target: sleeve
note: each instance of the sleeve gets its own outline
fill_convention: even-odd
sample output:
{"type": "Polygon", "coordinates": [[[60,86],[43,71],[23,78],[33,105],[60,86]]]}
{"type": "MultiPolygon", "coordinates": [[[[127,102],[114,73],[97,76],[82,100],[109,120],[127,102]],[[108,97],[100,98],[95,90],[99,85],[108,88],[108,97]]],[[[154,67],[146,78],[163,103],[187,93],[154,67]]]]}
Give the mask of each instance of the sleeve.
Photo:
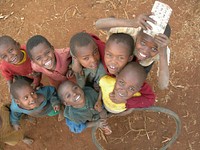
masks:
{"type": "Polygon", "coordinates": [[[2,76],[4,76],[7,81],[12,80],[13,80],[13,78],[14,76],[12,72],[7,69],[7,66],[4,66],[2,63],[1,70],[2,76]]]}
{"type": "Polygon", "coordinates": [[[19,122],[22,115],[22,113],[16,111],[16,109],[13,103],[13,101],[10,107],[11,111],[10,116],[10,121],[12,125],[17,125],[15,124],[19,125],[19,122]]]}
{"type": "Polygon", "coordinates": [[[60,100],[57,93],[56,89],[53,87],[50,86],[48,87],[49,89],[48,88],[49,92],[47,92],[47,94],[50,98],[51,105],[54,107],[56,105],[60,105],[60,100]]]}
{"type": "Polygon", "coordinates": [[[151,87],[145,82],[142,87],[140,91],[139,91],[141,94],[141,96],[137,97],[133,97],[127,100],[126,105],[127,110],[129,108],[142,108],[149,107],[153,105],[155,101],[155,96],[154,92],[153,92],[151,87]]]}

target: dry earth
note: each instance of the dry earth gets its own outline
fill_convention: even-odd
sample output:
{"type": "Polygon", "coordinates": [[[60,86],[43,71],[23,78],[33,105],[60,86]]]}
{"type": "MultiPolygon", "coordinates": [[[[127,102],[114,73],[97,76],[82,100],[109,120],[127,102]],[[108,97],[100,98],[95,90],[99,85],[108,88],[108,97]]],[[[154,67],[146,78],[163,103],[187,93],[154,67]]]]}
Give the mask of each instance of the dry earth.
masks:
{"type": "MultiPolygon", "coordinates": [[[[36,34],[44,35],[56,48],[60,48],[68,46],[69,39],[75,33],[84,30],[97,34],[104,40],[106,36],[104,32],[95,29],[93,23],[99,18],[113,16],[123,18],[131,18],[141,13],[150,12],[154,0],[67,0],[9,0],[0,0],[0,35],[10,35],[22,44],[26,43],[27,39],[36,34]]],[[[164,107],[172,110],[178,114],[182,122],[181,134],[177,141],[172,145],[170,149],[177,150],[198,150],[200,146],[200,120],[198,116],[200,104],[199,82],[200,78],[199,74],[200,68],[199,52],[200,48],[200,0],[161,0],[172,7],[173,12],[170,23],[172,29],[171,42],[170,85],[168,90],[162,91],[157,88],[156,71],[157,65],[155,65],[148,79],[155,91],[157,95],[157,101],[155,105],[164,107]]],[[[113,134],[107,138],[108,142],[107,144],[101,135],[100,131],[97,132],[98,138],[107,149],[118,150],[148,150],[154,150],[158,149],[166,142],[170,139],[175,129],[175,123],[167,116],[162,114],[147,112],[135,112],[125,117],[113,118],[109,120],[113,129],[113,134]]],[[[39,118],[36,125],[26,124],[27,135],[35,139],[34,145],[30,146],[20,143],[16,147],[4,146],[5,150],[51,150],[58,149],[62,150],[67,149],[88,150],[92,150],[96,149],[92,141],[91,128],[78,135],[70,133],[64,122],[57,122],[55,118],[39,118]]],[[[0,104],[10,101],[5,80],[0,76],[0,104]]]]}

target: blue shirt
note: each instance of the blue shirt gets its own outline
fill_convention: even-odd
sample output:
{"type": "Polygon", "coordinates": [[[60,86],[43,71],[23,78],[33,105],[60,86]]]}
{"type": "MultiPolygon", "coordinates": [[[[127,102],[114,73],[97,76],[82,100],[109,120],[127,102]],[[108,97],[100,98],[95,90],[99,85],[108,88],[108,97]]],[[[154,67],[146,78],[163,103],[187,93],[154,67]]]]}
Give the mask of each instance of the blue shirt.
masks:
{"type": "Polygon", "coordinates": [[[35,108],[35,109],[30,110],[24,109],[20,107],[16,103],[14,99],[12,99],[12,102],[10,107],[11,111],[10,116],[10,120],[12,125],[17,124],[19,124],[19,120],[20,120],[22,114],[25,114],[36,117],[41,117],[47,115],[52,111],[54,106],[56,105],[60,105],[60,100],[58,96],[55,88],[51,86],[50,86],[41,87],[41,88],[35,92],[38,94],[42,94],[44,96],[44,100],[40,105],[40,106],[35,108]]]}

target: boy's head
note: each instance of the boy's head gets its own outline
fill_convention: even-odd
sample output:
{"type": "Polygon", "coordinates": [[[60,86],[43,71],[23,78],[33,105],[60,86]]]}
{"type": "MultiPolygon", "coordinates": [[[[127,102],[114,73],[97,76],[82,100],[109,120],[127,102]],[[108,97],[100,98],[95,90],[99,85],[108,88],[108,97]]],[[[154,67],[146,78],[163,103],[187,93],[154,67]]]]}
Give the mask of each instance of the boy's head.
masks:
{"type": "Polygon", "coordinates": [[[35,92],[35,91],[30,84],[30,83],[22,79],[19,79],[17,80],[13,83],[11,84],[10,88],[10,92],[13,97],[15,101],[19,106],[20,107],[24,109],[30,110],[34,109],[34,108],[39,106],[38,97],[38,96],[35,92]]]}
{"type": "Polygon", "coordinates": [[[117,75],[123,68],[128,62],[132,61],[133,58],[134,42],[133,38],[129,35],[124,33],[113,33],[109,38],[106,43],[105,54],[104,58],[105,62],[106,65],[110,74],[112,74],[117,75]]]}
{"type": "Polygon", "coordinates": [[[81,65],[86,68],[93,69],[97,69],[100,59],[100,55],[98,50],[98,46],[97,45],[93,39],[89,34],[84,32],[81,32],[76,34],[71,38],[70,43],[70,51],[73,58],[78,60],[81,65]]]}
{"type": "Polygon", "coordinates": [[[120,100],[121,99],[126,100],[132,97],[133,95],[134,94],[140,90],[143,84],[146,79],[147,75],[144,69],[139,63],[135,62],[130,62],[124,67],[116,78],[116,81],[115,86],[113,91],[115,95],[115,98],[120,100]]]}
{"type": "Polygon", "coordinates": [[[54,48],[53,47],[48,40],[44,37],[40,35],[36,35],[32,37],[28,40],[26,47],[27,47],[27,52],[32,61],[40,66],[50,70],[54,70],[56,65],[56,60],[54,52],[54,48]]]}
{"type": "Polygon", "coordinates": [[[83,90],[76,84],[70,81],[65,81],[59,86],[58,90],[58,94],[61,100],[65,106],[71,106],[75,108],[82,108],[85,104],[85,99],[83,90]]]}
{"type": "MultiPolygon", "coordinates": [[[[135,49],[135,54],[138,59],[139,60],[143,60],[154,57],[156,55],[160,52],[158,50],[158,46],[155,42],[154,38],[147,34],[142,31],[144,30],[142,30],[138,33],[137,37],[135,49]]],[[[171,29],[169,25],[168,24],[165,30],[164,34],[169,38],[171,33],[171,29]]]]}
{"type": "Polygon", "coordinates": [[[20,50],[20,44],[14,40],[14,39],[9,36],[1,36],[0,39],[0,59],[12,64],[16,65],[17,64],[23,59],[23,54],[20,50]]]}

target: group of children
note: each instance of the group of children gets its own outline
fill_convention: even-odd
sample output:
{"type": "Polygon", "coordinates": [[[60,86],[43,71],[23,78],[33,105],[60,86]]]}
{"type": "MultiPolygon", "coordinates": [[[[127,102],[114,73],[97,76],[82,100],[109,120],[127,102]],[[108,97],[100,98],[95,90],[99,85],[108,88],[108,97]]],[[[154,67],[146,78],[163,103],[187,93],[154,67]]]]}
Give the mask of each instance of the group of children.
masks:
{"type": "MultiPolygon", "coordinates": [[[[46,38],[40,35],[36,35],[30,38],[25,46],[22,46],[9,36],[4,36],[0,37],[0,52],[1,64],[0,68],[3,75],[7,81],[12,100],[10,107],[10,113],[3,113],[5,106],[2,106],[0,110],[0,132],[5,133],[0,135],[0,141],[12,145],[16,144],[19,139],[30,145],[33,140],[21,134],[20,121],[23,114],[35,117],[50,116],[60,115],[58,120],[62,120],[64,115],[67,126],[73,133],[80,133],[86,128],[96,126],[101,128],[107,136],[113,132],[106,121],[110,114],[121,115],[125,115],[131,112],[135,108],[151,107],[155,101],[155,95],[150,86],[145,82],[147,75],[155,61],[159,62],[158,80],[160,88],[167,88],[169,80],[169,72],[168,68],[169,54],[167,46],[169,42],[170,28],[167,26],[166,33],[157,35],[153,38],[142,31],[151,27],[146,21],[156,22],[147,15],[143,14],[132,20],[111,18],[99,19],[96,23],[97,29],[109,29],[108,33],[109,35],[108,39],[105,43],[99,39],[96,35],[83,32],[75,34],[70,40],[70,47],[63,49],[55,49],[46,38]],[[49,78],[50,86],[43,86],[40,81],[43,74],[49,78]],[[11,125],[7,128],[13,127],[13,132],[10,128],[8,133],[5,124],[9,124],[8,119],[11,125]]],[[[9,112],[7,106],[5,111],[9,112]]]]}

